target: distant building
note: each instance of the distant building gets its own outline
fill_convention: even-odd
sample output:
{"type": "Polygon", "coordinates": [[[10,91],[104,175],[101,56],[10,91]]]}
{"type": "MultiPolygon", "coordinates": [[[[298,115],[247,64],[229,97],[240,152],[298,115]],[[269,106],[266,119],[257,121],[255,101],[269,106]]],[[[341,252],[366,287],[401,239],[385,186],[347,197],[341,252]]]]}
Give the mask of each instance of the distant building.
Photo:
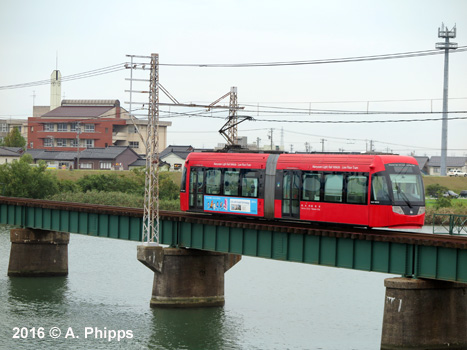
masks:
{"type": "Polygon", "coordinates": [[[160,153],[160,160],[170,164],[170,171],[181,171],[183,168],[186,157],[187,158],[188,154],[194,151],[194,148],[191,146],[179,146],[169,145],[165,150],[160,153]]]}
{"type": "MultiPolygon", "coordinates": [[[[460,170],[467,173],[467,157],[446,157],[446,163],[447,171],[454,170],[460,170]]],[[[429,175],[435,175],[440,176],[440,170],[441,156],[432,156],[428,163],[429,175]]]]}
{"type": "Polygon", "coordinates": [[[138,155],[134,150],[129,147],[124,147],[115,146],[102,149],[87,149],[80,153],[80,160],[79,169],[117,170],[129,170],[129,165],[139,159],[138,155]]]}
{"type": "Polygon", "coordinates": [[[23,152],[22,148],[16,147],[0,147],[0,164],[3,164],[10,163],[16,160],[19,160],[23,152]]]}
{"type": "MultiPolygon", "coordinates": [[[[61,106],[41,115],[38,109],[36,110],[40,116],[28,118],[28,126],[27,130],[28,140],[28,149],[35,149],[71,151],[83,150],[89,148],[105,148],[111,146],[131,147],[138,154],[146,154],[145,143],[147,132],[147,120],[140,120],[132,121],[127,111],[120,106],[119,100],[62,100],[61,106]]],[[[165,148],[167,137],[167,128],[172,122],[159,122],[159,152],[165,148]]],[[[41,112],[47,109],[42,105],[41,112]]]]}
{"type": "MultiPolygon", "coordinates": [[[[137,160],[129,165],[129,170],[131,170],[139,168],[145,168],[146,166],[146,159],[143,159],[141,158],[137,160]]],[[[170,169],[170,164],[167,163],[163,161],[160,161],[159,164],[159,170],[164,171],[169,171],[170,169]]]]}
{"type": "Polygon", "coordinates": [[[13,128],[17,128],[22,136],[24,137],[27,142],[27,120],[23,119],[0,119],[0,141],[4,141],[3,140],[13,128]]]}
{"type": "Polygon", "coordinates": [[[418,164],[421,172],[426,175],[429,174],[429,166],[428,168],[429,157],[425,156],[414,156],[414,157],[418,164]]]}
{"type": "MultiPolygon", "coordinates": [[[[124,147],[112,146],[105,148],[100,148],[86,149],[80,152],[79,157],[79,169],[96,170],[128,170],[130,165],[139,159],[139,156],[130,147],[124,147]]],[[[35,163],[36,163],[43,159],[49,167],[59,169],[78,169],[78,156],[77,152],[65,151],[57,151],[30,149],[26,152],[31,155],[35,163]]]]}

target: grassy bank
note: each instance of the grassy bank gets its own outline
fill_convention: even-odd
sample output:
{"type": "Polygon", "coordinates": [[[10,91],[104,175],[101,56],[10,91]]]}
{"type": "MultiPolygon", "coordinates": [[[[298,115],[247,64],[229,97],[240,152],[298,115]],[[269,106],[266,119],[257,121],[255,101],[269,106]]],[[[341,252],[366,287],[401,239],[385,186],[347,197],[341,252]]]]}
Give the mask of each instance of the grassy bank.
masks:
{"type": "Polygon", "coordinates": [[[430,185],[438,184],[451,190],[457,193],[463,190],[467,190],[467,177],[452,177],[430,176],[424,176],[423,179],[425,188],[430,185]]]}

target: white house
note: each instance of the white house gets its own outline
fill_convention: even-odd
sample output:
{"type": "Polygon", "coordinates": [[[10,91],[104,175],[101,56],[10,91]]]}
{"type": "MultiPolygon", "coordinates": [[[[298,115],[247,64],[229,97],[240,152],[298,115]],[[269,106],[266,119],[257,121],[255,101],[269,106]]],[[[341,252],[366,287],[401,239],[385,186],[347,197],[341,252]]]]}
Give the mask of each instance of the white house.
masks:
{"type": "Polygon", "coordinates": [[[22,154],[22,149],[18,147],[0,147],[0,164],[4,164],[13,162],[15,160],[19,160],[22,154]]]}

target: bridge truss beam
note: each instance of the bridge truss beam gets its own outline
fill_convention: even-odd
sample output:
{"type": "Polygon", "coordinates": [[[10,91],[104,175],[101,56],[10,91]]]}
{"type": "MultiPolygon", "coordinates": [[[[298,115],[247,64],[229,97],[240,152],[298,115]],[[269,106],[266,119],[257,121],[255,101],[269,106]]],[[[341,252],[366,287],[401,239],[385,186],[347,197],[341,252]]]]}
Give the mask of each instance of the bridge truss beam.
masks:
{"type": "MultiPolygon", "coordinates": [[[[418,278],[424,278],[467,283],[467,238],[426,234],[414,234],[398,235],[392,231],[344,230],[322,227],[297,227],[291,224],[273,225],[265,221],[246,223],[216,219],[210,216],[193,215],[177,212],[160,212],[160,244],[184,248],[190,248],[286,261],[297,262],[367,271],[381,272],[418,278]]],[[[136,241],[142,241],[142,233],[143,209],[125,208],[0,197],[0,224],[15,225],[29,228],[65,232],[136,241]]]]}

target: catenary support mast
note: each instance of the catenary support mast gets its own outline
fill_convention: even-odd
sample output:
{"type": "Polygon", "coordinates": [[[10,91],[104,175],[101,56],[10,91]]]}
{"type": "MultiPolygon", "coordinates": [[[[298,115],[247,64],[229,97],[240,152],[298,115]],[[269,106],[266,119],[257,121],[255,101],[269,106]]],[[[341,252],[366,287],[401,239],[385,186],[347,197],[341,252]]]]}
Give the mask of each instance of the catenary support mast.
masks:
{"type": "Polygon", "coordinates": [[[159,54],[151,54],[151,61],[150,85],[149,96],[148,131],[146,143],[146,148],[147,152],[146,163],[145,191],[144,204],[143,231],[143,243],[150,245],[159,245],[159,180],[158,176],[159,170],[159,135],[158,131],[159,119],[159,54]]]}

